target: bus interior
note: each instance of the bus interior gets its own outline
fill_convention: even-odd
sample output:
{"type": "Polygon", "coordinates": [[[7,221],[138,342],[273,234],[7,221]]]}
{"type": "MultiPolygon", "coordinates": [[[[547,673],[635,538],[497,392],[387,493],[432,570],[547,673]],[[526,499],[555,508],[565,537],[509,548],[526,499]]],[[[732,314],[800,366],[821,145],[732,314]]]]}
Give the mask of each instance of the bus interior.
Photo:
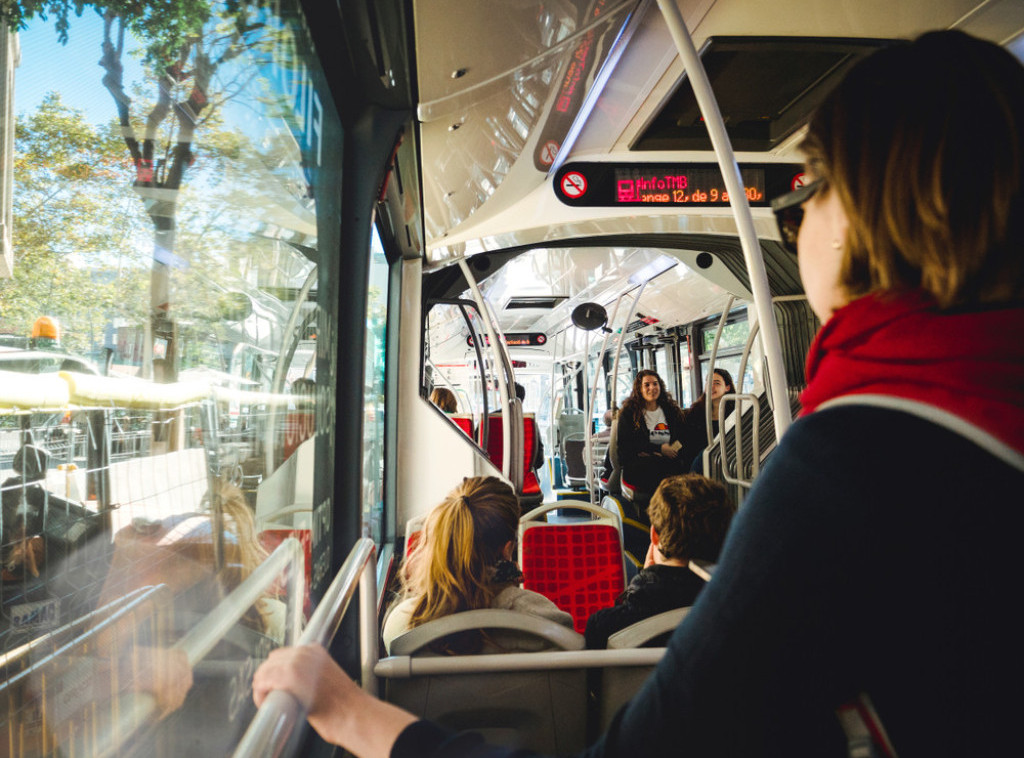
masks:
{"type": "Polygon", "coordinates": [[[450,0],[212,2],[208,19],[184,42],[155,16],[71,15],[63,45],[51,19],[28,17],[0,46],[6,77],[3,252],[0,262],[0,331],[7,335],[0,359],[0,474],[3,496],[0,608],[0,755],[332,755],[286,698],[252,705],[252,672],[275,646],[318,640],[369,690],[418,714],[495,740],[549,753],[577,752],[595,739],[660,659],[664,637],[686,610],[625,636],[607,651],[582,650],[586,613],[610,604],[642,564],[649,539],[645,494],[620,481],[614,460],[616,415],[641,369],[655,369],[684,409],[706,391],[716,366],[736,379],[722,424],[697,462],[740,504],[800,407],[806,352],[820,325],[806,301],[796,261],[781,240],[770,201],[805,185],[800,144],[809,115],[851,66],[872,52],[934,29],[957,29],[997,42],[1024,60],[1024,4],[1019,0],[660,0],[457,2],[450,0]],[[610,553],[583,560],[568,543],[554,559],[580,599],[557,587],[550,595],[574,616],[575,629],[497,617],[475,622],[548,641],[549,652],[433,658],[426,638],[384,654],[379,628],[397,589],[401,562],[425,516],[463,476],[501,476],[521,497],[520,554],[545,526],[610,532],[610,553]],[[154,684],[152,674],[167,649],[184,652],[195,683],[177,700],[154,684]],[[27,324],[44,312],[61,319],[61,343],[32,359],[27,324]],[[183,51],[164,90],[150,71],[164,34],[183,51]],[[96,122],[67,95],[77,85],[118,106],[96,122]],[[458,410],[446,414],[428,400],[437,387],[454,392],[458,410]],[[44,287],[30,274],[48,245],[55,260],[44,287]],[[37,101],[15,101],[13,93],[40,90],[31,77],[50,77],[37,101]],[[62,225],[68,244],[39,235],[43,222],[62,225]],[[93,138],[55,149],[68,133],[65,122],[93,138]],[[42,63],[50,48],[65,69],[58,75],[42,63]]]}

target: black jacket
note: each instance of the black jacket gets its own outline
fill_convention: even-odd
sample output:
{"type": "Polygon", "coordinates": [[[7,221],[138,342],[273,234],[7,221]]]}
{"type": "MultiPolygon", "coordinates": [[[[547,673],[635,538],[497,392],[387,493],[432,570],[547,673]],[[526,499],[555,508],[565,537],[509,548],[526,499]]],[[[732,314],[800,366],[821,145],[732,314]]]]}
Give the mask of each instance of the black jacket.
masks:
{"type": "Polygon", "coordinates": [[[585,635],[587,647],[591,649],[605,648],[611,635],[639,621],[667,611],[692,605],[705,582],[687,567],[656,564],[641,570],[632,580],[626,590],[613,606],[596,611],[588,618],[585,635]]]}

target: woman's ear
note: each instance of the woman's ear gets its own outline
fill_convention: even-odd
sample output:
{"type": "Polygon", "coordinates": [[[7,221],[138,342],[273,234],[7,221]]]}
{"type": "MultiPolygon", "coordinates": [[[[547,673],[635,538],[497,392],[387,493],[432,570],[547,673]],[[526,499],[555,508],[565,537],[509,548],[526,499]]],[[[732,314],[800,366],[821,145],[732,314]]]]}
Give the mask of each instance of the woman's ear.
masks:
{"type": "Polygon", "coordinates": [[[515,543],[512,539],[505,544],[505,545],[502,551],[503,559],[510,561],[514,561],[515,543]]]}

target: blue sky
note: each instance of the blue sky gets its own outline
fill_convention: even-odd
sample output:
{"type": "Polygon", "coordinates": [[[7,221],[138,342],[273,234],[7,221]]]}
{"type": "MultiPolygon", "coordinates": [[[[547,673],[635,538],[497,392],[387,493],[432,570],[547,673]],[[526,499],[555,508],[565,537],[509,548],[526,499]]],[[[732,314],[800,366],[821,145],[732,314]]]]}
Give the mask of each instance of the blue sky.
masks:
{"type": "MultiPolygon", "coordinates": [[[[46,22],[36,19],[18,35],[21,47],[21,63],[16,73],[15,88],[15,110],[19,115],[34,109],[49,91],[58,91],[66,104],[84,111],[89,122],[100,123],[108,121],[116,116],[112,98],[100,82],[104,73],[99,64],[103,36],[102,19],[93,11],[87,8],[81,17],[72,17],[70,26],[69,41],[65,47],[59,43],[52,19],[46,22]]],[[[125,53],[122,60],[125,67],[125,86],[141,77],[142,71],[137,59],[125,53]]],[[[131,41],[126,39],[126,47],[131,47],[131,41]]]]}

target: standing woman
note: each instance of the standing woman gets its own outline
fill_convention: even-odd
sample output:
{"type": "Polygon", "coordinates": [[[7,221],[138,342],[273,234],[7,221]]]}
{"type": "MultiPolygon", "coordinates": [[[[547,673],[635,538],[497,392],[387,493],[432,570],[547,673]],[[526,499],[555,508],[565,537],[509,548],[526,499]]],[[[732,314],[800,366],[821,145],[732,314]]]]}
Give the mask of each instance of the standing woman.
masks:
{"type": "MultiPolygon", "coordinates": [[[[708,445],[706,417],[706,391],[687,409],[681,441],[682,447],[679,454],[685,471],[690,471],[693,463],[708,445]]],[[[712,376],[711,394],[712,439],[719,434],[720,405],[722,397],[726,394],[735,393],[736,389],[730,373],[723,368],[715,368],[712,376]]]]}
{"type": "Polygon", "coordinates": [[[651,496],[664,478],[685,472],[684,464],[689,464],[679,454],[684,422],[683,411],[666,390],[660,376],[653,370],[641,370],[636,375],[631,394],[623,404],[619,415],[617,442],[624,480],[641,492],[651,496]]]}
{"type": "MultiPolygon", "coordinates": [[[[777,446],[731,526],[713,578],[674,633],[657,668],[586,755],[847,756],[872,746],[856,744],[858,731],[883,746],[874,754],[909,756],[1003,756],[1019,739],[1020,638],[1017,601],[1024,575],[1019,555],[1024,518],[1024,297],[1024,68],[1007,50],[957,31],[941,31],[884,49],[857,63],[813,115],[803,146],[811,182],[776,207],[785,240],[798,242],[800,271],[810,304],[823,324],[809,352],[802,414],[777,446]],[[843,729],[853,716],[863,730],[843,729]]],[[[294,653],[275,651],[255,683],[257,701],[273,686],[285,687],[310,706],[313,726],[361,757],[506,756],[512,751],[483,747],[362,694],[337,668],[323,669],[323,648],[303,648],[294,653]],[[306,671],[324,671],[322,682],[310,682],[306,671]]]]}

